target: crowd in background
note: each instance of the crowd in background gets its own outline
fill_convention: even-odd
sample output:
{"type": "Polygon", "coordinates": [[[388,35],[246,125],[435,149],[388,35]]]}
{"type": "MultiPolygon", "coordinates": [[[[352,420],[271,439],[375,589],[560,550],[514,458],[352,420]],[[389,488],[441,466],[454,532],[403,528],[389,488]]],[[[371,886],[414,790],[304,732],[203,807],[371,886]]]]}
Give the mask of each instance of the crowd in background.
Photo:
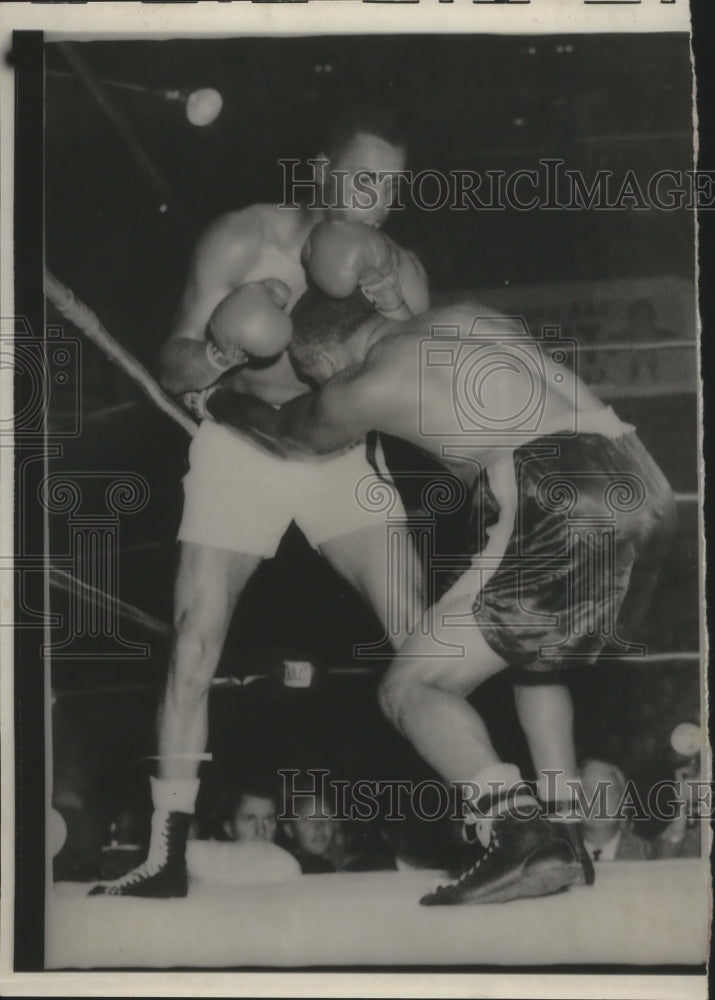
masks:
{"type": "MultiPolygon", "coordinates": [[[[370,821],[338,818],[331,783],[316,786],[315,781],[296,785],[286,798],[278,775],[267,775],[216,785],[197,810],[186,857],[192,879],[226,885],[262,881],[278,881],[304,874],[377,871],[408,872],[419,868],[454,872],[463,865],[465,846],[461,836],[462,825],[451,810],[430,821],[409,812],[400,819],[377,818],[370,821]]],[[[704,824],[697,815],[697,805],[688,799],[687,778],[697,777],[687,767],[680,770],[657,798],[662,817],[634,815],[637,810],[623,806],[627,798],[627,778],[615,764],[589,757],[581,763],[580,778],[585,800],[606,805],[609,817],[596,815],[584,819],[584,837],[587,850],[596,863],[701,856],[704,824]],[[607,788],[604,798],[598,798],[598,786],[607,788]]],[[[116,877],[130,869],[145,852],[139,810],[122,809],[111,823],[100,850],[89,854],[83,849],[82,812],[71,823],[72,802],[56,794],[54,807],[67,818],[68,841],[53,860],[55,880],[87,880],[116,877]]],[[[655,775],[642,775],[642,780],[655,780],[655,775]]]]}

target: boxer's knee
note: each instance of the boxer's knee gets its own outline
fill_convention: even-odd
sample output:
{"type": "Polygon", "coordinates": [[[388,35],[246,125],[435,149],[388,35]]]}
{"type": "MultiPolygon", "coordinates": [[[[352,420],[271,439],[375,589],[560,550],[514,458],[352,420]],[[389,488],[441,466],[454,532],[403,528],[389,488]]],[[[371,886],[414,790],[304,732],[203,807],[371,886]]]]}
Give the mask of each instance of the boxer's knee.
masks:
{"type": "Polygon", "coordinates": [[[398,662],[389,668],[379,684],[377,695],[379,707],[387,719],[401,731],[405,717],[413,708],[425,684],[413,668],[408,668],[398,662]]]}

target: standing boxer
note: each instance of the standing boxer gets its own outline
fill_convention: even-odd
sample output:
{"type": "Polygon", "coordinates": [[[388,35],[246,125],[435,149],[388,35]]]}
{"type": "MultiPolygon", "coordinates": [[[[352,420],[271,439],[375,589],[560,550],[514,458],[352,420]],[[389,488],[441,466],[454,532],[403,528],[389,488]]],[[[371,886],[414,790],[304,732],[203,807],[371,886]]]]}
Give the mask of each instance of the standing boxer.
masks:
{"type": "MultiPolygon", "coordinates": [[[[97,885],[91,893],[169,897],[187,894],[185,843],[198,789],[198,766],[207,741],[208,695],[233,611],[246,584],[264,558],[273,556],[287,527],[293,519],[311,543],[368,600],[398,647],[404,639],[405,619],[387,622],[390,603],[406,616],[419,598],[418,579],[403,580],[404,593],[388,601],[385,527],[379,515],[361,508],[354,492],[361,477],[371,474],[363,446],[348,442],[343,453],[327,462],[287,463],[266,454],[214,421],[204,421],[190,446],[190,469],[184,480],[185,502],[179,537],[181,548],[175,591],[175,639],[158,720],[159,775],[152,779],[153,812],[151,841],[147,861],[118,882],[97,885]]],[[[307,391],[285,350],[291,335],[290,311],[307,287],[301,255],[310,233],[328,218],[340,223],[360,220],[362,232],[371,233],[384,223],[390,207],[392,175],[405,169],[405,142],[389,113],[360,108],[343,114],[327,137],[318,160],[316,205],[297,207],[258,205],[220,217],[198,241],[174,327],[162,350],[160,365],[163,386],[193,407],[197,392],[215,384],[229,373],[234,386],[275,406],[307,391]]],[[[365,258],[361,281],[366,294],[385,315],[415,315],[429,306],[425,272],[415,256],[384,237],[380,259],[365,258]]]]}
{"type": "MultiPolygon", "coordinates": [[[[577,781],[569,690],[561,683],[551,686],[573,662],[592,663],[618,631],[615,625],[648,597],[674,527],[675,503],[666,480],[633,431],[514,321],[465,304],[431,311],[407,321],[386,320],[357,293],[337,301],[312,288],[295,308],[291,351],[299,370],[323,387],[276,410],[227,386],[206,393],[207,412],[287,454],[328,453],[376,429],[403,438],[440,458],[469,487],[474,505],[470,527],[472,566],[426,614],[425,627],[405,642],[381,684],[380,701],[386,715],[441,777],[468,790],[465,832],[481,845],[462,877],[421,900],[428,905],[498,902],[552,893],[592,878],[593,870],[583,848],[576,811],[569,807],[558,823],[549,821],[515,765],[499,760],[483,722],[465,699],[487,678],[508,667],[537,683],[517,688],[517,710],[528,741],[543,798],[553,771],[552,800],[577,781]],[[464,650],[458,657],[444,651],[455,644],[464,650]],[[469,413],[468,428],[459,418],[469,413]],[[524,424],[524,413],[537,414],[524,424]]],[[[345,239],[328,226],[318,266],[330,273],[315,278],[322,285],[335,281],[330,246],[345,239]]]]}

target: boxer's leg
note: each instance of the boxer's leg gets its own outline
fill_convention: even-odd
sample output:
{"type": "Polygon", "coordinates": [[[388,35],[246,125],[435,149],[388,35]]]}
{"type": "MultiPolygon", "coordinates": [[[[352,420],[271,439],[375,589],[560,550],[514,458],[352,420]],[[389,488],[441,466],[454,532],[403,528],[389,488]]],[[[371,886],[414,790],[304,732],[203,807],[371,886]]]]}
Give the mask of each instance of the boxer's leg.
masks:
{"type": "Polygon", "coordinates": [[[208,695],[234,609],[244,587],[262,561],[260,556],[185,542],[182,546],[175,588],[175,635],[166,684],[158,718],[159,778],[171,780],[195,778],[198,772],[198,756],[206,747],[208,721],[208,695]]]}
{"type": "Polygon", "coordinates": [[[187,834],[197,795],[199,761],[207,741],[209,692],[235,606],[245,585],[261,561],[260,556],[183,541],[175,589],[175,635],[167,678],[158,717],[159,777],[152,780],[153,815],[150,846],[146,862],[115,882],[97,885],[90,894],[126,895],[148,897],[173,897],[186,895],[188,885],[185,858],[187,834]]]}
{"type": "Polygon", "coordinates": [[[192,442],[189,454],[190,470],[184,480],[185,503],[179,534],[181,549],[174,599],[175,634],[166,686],[158,718],[159,778],[168,781],[195,780],[199,762],[191,756],[204,750],[207,733],[207,696],[234,609],[243,588],[262,560],[273,556],[290,521],[288,464],[262,452],[227,429],[211,421],[204,421],[192,442]]]}
{"type": "Polygon", "coordinates": [[[418,625],[422,613],[421,566],[413,543],[407,531],[407,518],[398,492],[386,471],[380,478],[366,458],[365,446],[361,445],[327,461],[317,464],[310,469],[310,485],[296,504],[296,520],[310,542],[370,605],[385,628],[385,633],[396,650],[418,625]]]}
{"type": "Polygon", "coordinates": [[[515,683],[513,687],[517,715],[525,735],[536,774],[539,795],[545,801],[569,797],[569,787],[564,783],[568,780],[575,781],[577,777],[573,729],[573,704],[569,688],[559,683],[547,684],[515,683]]]}
{"type": "Polygon", "coordinates": [[[399,650],[418,625],[422,612],[421,564],[405,527],[392,526],[390,530],[390,548],[388,553],[386,526],[379,524],[330,539],[320,545],[321,554],[357,591],[367,602],[381,622],[394,649],[399,650]]]}
{"type": "Polygon", "coordinates": [[[378,691],[379,703],[386,716],[435,770],[448,781],[471,781],[482,769],[500,763],[482,719],[465,699],[479,684],[506,667],[506,662],[493,651],[476,625],[460,628],[451,627],[442,620],[444,614],[470,615],[472,598],[466,597],[447,608],[441,605],[427,612],[420,633],[409,638],[383,678],[378,691]],[[450,646],[456,655],[437,656],[434,651],[439,645],[450,646]]]}
{"type": "Polygon", "coordinates": [[[468,625],[474,599],[467,595],[429,610],[421,635],[408,639],[381,684],[379,695],[382,710],[427,762],[447,781],[463,784],[470,808],[465,810],[466,832],[474,831],[485,850],[477,849],[475,863],[456,881],[421,900],[427,905],[492,902],[556,892],[580,879],[581,871],[570,845],[563,843],[540,814],[536,801],[522,781],[517,766],[501,762],[492,745],[485,724],[466,699],[477,686],[508,664],[488,643],[483,632],[474,621],[468,625]],[[462,646],[459,656],[434,656],[435,642],[462,646]],[[445,621],[446,615],[459,617],[460,627],[445,621]]]}
{"type": "Polygon", "coordinates": [[[569,842],[582,867],[584,884],[591,885],[595,878],[594,868],[583,841],[583,829],[578,803],[573,790],[578,779],[573,730],[573,703],[569,687],[559,683],[536,684],[532,683],[514,683],[513,688],[517,715],[525,735],[536,774],[538,794],[548,816],[558,834],[569,842]]]}
{"type": "Polygon", "coordinates": [[[182,547],[175,592],[175,636],[167,679],[158,718],[159,776],[152,779],[153,818],[150,846],[146,862],[120,880],[96,887],[92,893],[157,897],[182,896],[188,891],[185,857],[186,837],[197,794],[199,756],[206,747],[208,694],[235,605],[248,579],[264,557],[272,557],[291,518],[286,506],[291,494],[282,480],[283,466],[217,424],[205,420],[191,443],[188,473],[184,480],[185,505],[179,535],[182,547]]]}

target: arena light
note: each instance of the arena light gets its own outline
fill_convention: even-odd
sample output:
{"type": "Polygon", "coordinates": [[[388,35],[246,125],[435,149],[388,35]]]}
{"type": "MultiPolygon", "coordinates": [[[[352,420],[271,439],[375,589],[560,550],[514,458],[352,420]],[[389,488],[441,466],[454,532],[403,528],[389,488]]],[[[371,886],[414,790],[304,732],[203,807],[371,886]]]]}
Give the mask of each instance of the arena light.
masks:
{"type": "Polygon", "coordinates": [[[670,738],[671,747],[681,756],[686,757],[693,757],[700,753],[702,746],[702,734],[699,726],[688,722],[684,722],[676,726],[672,732],[670,738]]]}
{"type": "MultiPolygon", "coordinates": [[[[179,101],[184,103],[187,120],[194,126],[202,127],[211,124],[220,115],[223,105],[223,97],[217,89],[211,87],[199,88],[192,90],[165,88],[154,88],[124,81],[102,79],[97,81],[107,88],[132,92],[171,102],[179,101]]],[[[75,78],[75,74],[49,70],[48,76],[63,78],[75,78]]]]}
{"type": "Polygon", "coordinates": [[[223,99],[219,91],[213,88],[202,88],[192,92],[186,99],[186,114],[190,123],[196,126],[205,126],[212,123],[219,115],[223,106],[223,99]]]}
{"type": "Polygon", "coordinates": [[[154,91],[144,88],[147,93],[152,93],[167,100],[184,102],[186,117],[192,125],[201,127],[211,124],[219,115],[223,106],[223,99],[221,93],[214,88],[200,88],[189,92],[169,89],[154,91]]]}

